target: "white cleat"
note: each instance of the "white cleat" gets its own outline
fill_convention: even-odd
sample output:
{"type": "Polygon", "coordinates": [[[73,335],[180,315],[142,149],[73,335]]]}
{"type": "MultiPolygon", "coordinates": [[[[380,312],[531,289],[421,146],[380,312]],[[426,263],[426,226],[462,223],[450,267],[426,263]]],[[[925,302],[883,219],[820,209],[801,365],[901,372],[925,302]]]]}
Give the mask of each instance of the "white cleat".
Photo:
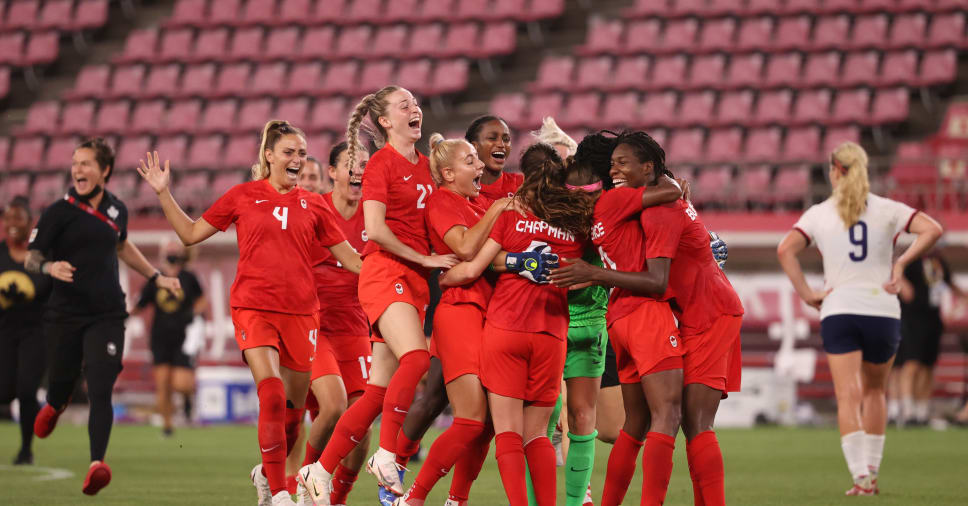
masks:
{"type": "Polygon", "coordinates": [[[460,503],[452,499],[448,498],[446,502],[445,501],[444,506],[460,506],[460,503]]]}
{"type": "Polygon", "coordinates": [[[590,483],[586,491],[586,495],[584,500],[582,506],[594,506],[594,504],[590,483]]]}
{"type": "Polygon", "coordinates": [[[296,506],[296,503],[292,501],[292,499],[288,492],[289,491],[284,490],[279,492],[271,498],[271,506],[296,506]]]}
{"type": "Polygon", "coordinates": [[[331,506],[330,497],[332,490],[332,475],[324,469],[319,462],[315,462],[300,469],[297,474],[297,483],[303,487],[308,495],[309,503],[318,506],[331,506]]]}
{"type": "Polygon", "coordinates": [[[366,464],[367,471],[376,477],[380,485],[386,488],[394,494],[401,497],[405,492],[399,471],[403,468],[396,463],[394,454],[382,448],[379,448],[368,460],[366,464]]]}
{"type": "Polygon", "coordinates": [[[267,477],[262,472],[263,465],[260,463],[255,466],[250,473],[250,478],[257,491],[258,497],[258,506],[272,506],[273,502],[273,498],[267,477]]]}
{"type": "Polygon", "coordinates": [[[302,481],[297,479],[297,487],[296,492],[297,502],[297,506],[314,506],[314,503],[312,497],[309,493],[307,488],[304,486],[302,481]]]}

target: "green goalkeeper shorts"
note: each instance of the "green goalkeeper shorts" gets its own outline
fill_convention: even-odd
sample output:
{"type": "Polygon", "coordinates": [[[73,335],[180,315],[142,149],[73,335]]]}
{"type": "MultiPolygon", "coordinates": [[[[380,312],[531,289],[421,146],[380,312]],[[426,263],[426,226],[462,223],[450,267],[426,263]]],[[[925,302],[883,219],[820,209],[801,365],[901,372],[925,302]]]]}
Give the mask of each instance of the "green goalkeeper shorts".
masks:
{"type": "Polygon", "coordinates": [[[605,368],[605,356],[608,337],[606,325],[603,323],[586,326],[569,327],[568,333],[567,352],[563,375],[565,379],[576,377],[584,377],[597,378],[603,375],[605,368]]]}

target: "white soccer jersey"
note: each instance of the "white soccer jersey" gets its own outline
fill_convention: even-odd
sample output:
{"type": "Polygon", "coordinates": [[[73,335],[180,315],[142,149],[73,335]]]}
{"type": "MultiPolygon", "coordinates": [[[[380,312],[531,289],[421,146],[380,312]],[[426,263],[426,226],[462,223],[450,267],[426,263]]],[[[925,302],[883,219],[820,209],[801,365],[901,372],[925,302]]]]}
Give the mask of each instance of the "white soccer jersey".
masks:
{"type": "Polygon", "coordinates": [[[824,279],[824,290],[833,289],[821,305],[821,319],[834,314],[852,314],[900,318],[900,306],[897,296],[887,293],[882,285],[890,279],[893,262],[894,241],[902,230],[907,230],[917,211],[902,203],[868,193],[866,210],[862,213],[857,223],[847,229],[837,212],[834,197],[830,198],[809,208],[793,227],[804,234],[809,243],[815,243],[823,257],[824,279]]]}

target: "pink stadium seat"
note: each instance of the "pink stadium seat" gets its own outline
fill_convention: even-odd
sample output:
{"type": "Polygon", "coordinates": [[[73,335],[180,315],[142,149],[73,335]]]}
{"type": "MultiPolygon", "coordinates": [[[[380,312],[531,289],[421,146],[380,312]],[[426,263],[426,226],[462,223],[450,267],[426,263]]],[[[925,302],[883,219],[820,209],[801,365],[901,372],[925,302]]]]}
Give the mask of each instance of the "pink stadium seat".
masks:
{"type": "Polygon", "coordinates": [[[860,85],[870,85],[877,81],[877,73],[880,60],[880,53],[876,51],[868,51],[864,52],[858,52],[848,53],[844,64],[843,69],[839,75],[840,80],[839,85],[848,87],[860,85]]]}
{"type": "Polygon", "coordinates": [[[614,80],[616,76],[612,75],[612,58],[608,56],[600,56],[596,57],[584,58],[580,62],[578,67],[575,81],[571,89],[581,91],[595,89],[604,89],[608,87],[610,81],[614,80]]]}
{"type": "Polygon", "coordinates": [[[59,33],[54,30],[49,32],[32,32],[28,43],[26,49],[23,60],[23,65],[42,65],[51,63],[57,60],[59,40],[59,33]]]}
{"type": "Polygon", "coordinates": [[[262,56],[264,60],[270,61],[289,60],[296,58],[296,51],[299,46],[300,32],[298,28],[294,27],[287,27],[271,30],[266,38],[266,49],[262,56]]]}
{"type": "Polygon", "coordinates": [[[372,34],[372,28],[368,26],[362,25],[361,26],[345,27],[341,30],[335,46],[335,56],[346,58],[360,57],[365,56],[369,49],[369,44],[372,34]]]}
{"type": "Polygon", "coordinates": [[[922,86],[928,86],[952,82],[955,80],[957,69],[957,52],[952,49],[946,50],[925,52],[922,57],[920,72],[917,76],[916,83],[922,86]]]}
{"type": "Polygon", "coordinates": [[[107,90],[110,79],[111,67],[108,65],[85,65],[80,71],[74,85],[73,89],[65,94],[65,97],[69,99],[90,98],[98,98],[104,95],[107,90]]]}
{"type": "Polygon", "coordinates": [[[438,61],[434,69],[432,89],[434,94],[448,94],[457,92],[466,89],[468,85],[468,81],[469,65],[467,59],[457,59],[446,61],[438,61]]]}
{"type": "Polygon", "coordinates": [[[288,64],[281,63],[266,63],[259,65],[256,69],[249,87],[247,91],[247,95],[252,96],[257,96],[276,95],[281,88],[285,88],[287,77],[288,64]]]}
{"type": "Polygon", "coordinates": [[[869,121],[869,113],[871,98],[870,91],[865,89],[858,89],[856,90],[840,90],[837,94],[829,120],[832,123],[860,123],[869,121]]]}
{"type": "Polygon", "coordinates": [[[794,109],[794,114],[790,121],[791,124],[798,124],[819,123],[823,122],[829,118],[832,98],[830,90],[826,89],[821,89],[817,90],[804,90],[799,93],[794,109]]]}
{"type": "Polygon", "coordinates": [[[709,51],[720,51],[729,52],[733,47],[733,43],[736,32],[736,21],[730,18],[724,18],[720,19],[715,19],[704,22],[699,39],[699,47],[704,50],[709,51]]]}
{"type": "Polygon", "coordinates": [[[693,57],[688,85],[694,88],[717,88],[723,86],[726,61],[725,56],[718,54],[713,54],[693,57]]]}
{"type": "MultiPolygon", "coordinates": [[[[245,181],[247,177],[247,174],[234,170],[230,171],[224,171],[216,173],[212,181],[213,194],[218,195],[224,194],[230,188],[245,181]]],[[[248,159],[250,160],[254,160],[254,155],[248,159]]],[[[257,151],[257,146],[252,151],[257,151]]],[[[248,144],[252,144],[250,140],[248,144]]]]}
{"type": "Polygon", "coordinates": [[[248,87],[249,78],[252,71],[250,65],[246,63],[236,63],[223,66],[220,71],[216,80],[215,88],[210,95],[216,97],[238,96],[243,94],[248,87]]]}
{"type": "MultiPolygon", "coordinates": [[[[184,172],[184,171],[174,176],[172,193],[176,195],[181,205],[187,208],[191,211],[199,210],[205,207],[209,202],[209,174],[207,171],[197,172],[184,172]]],[[[192,168],[193,164],[187,150],[185,150],[185,166],[192,168]]]]}
{"type": "Polygon", "coordinates": [[[141,177],[133,170],[127,170],[123,171],[119,171],[113,174],[111,180],[111,192],[128,205],[130,211],[132,208],[132,203],[137,196],[138,192],[138,187],[141,177]]]}
{"type": "Polygon", "coordinates": [[[277,24],[284,26],[289,26],[295,24],[299,25],[308,23],[311,18],[312,10],[312,0],[282,0],[280,9],[277,12],[277,24]]]}
{"type": "Polygon", "coordinates": [[[419,60],[402,63],[399,68],[397,79],[398,84],[418,95],[432,93],[431,73],[433,64],[432,60],[426,59],[419,60]]]}
{"type": "Polygon", "coordinates": [[[308,125],[309,130],[315,132],[323,131],[340,132],[345,131],[348,111],[348,106],[346,100],[342,98],[334,97],[320,99],[316,101],[311,112],[308,125]]]}
{"type": "Polygon", "coordinates": [[[657,58],[654,63],[651,82],[650,81],[649,86],[654,89],[679,88],[686,79],[687,60],[685,56],[680,55],[657,58]]]}
{"type": "Polygon", "coordinates": [[[312,24],[319,24],[328,23],[339,24],[338,22],[342,17],[345,12],[347,0],[316,0],[315,8],[309,19],[312,24]]]}
{"type": "Polygon", "coordinates": [[[749,54],[733,54],[723,82],[727,87],[746,87],[757,88],[761,85],[764,63],[764,58],[762,54],[756,53],[749,54]]]}
{"type": "Polygon", "coordinates": [[[158,61],[185,61],[190,59],[192,51],[192,45],[194,37],[194,33],[192,29],[184,28],[186,29],[169,30],[164,33],[161,43],[161,47],[156,59],[158,61]]]}
{"type": "Polygon", "coordinates": [[[711,130],[706,148],[705,158],[708,160],[726,162],[737,160],[741,155],[743,136],[743,131],[739,128],[729,128],[725,129],[711,130]]]}
{"type": "Polygon", "coordinates": [[[31,29],[38,28],[38,10],[40,6],[40,1],[15,1],[9,5],[5,24],[7,29],[31,29]]]}
{"type": "Polygon", "coordinates": [[[222,132],[231,130],[236,124],[237,102],[233,99],[225,99],[216,101],[209,101],[204,110],[198,130],[200,132],[222,132]]]}
{"type": "Polygon", "coordinates": [[[787,205],[798,206],[803,204],[806,194],[804,190],[809,184],[810,167],[806,165],[800,165],[789,168],[782,168],[778,171],[774,185],[773,192],[773,198],[775,202],[787,205]]]}
{"type": "Polygon", "coordinates": [[[861,6],[859,0],[824,0],[822,8],[822,12],[829,13],[855,13],[861,11],[861,6]]]}
{"type": "Polygon", "coordinates": [[[9,166],[13,170],[20,170],[37,169],[41,166],[44,154],[44,138],[24,138],[18,139],[14,145],[9,166]]]}
{"type": "Polygon", "coordinates": [[[936,8],[936,1],[914,0],[896,0],[895,11],[902,12],[918,11],[923,10],[927,2],[931,8],[936,8]]]}
{"type": "Polygon", "coordinates": [[[186,165],[187,145],[187,137],[182,135],[158,139],[154,148],[159,152],[159,157],[163,160],[168,159],[172,167],[182,167],[186,165]]]}
{"type": "Polygon", "coordinates": [[[825,155],[821,153],[820,136],[820,129],[817,127],[801,127],[788,129],[784,145],[783,159],[790,161],[793,160],[813,160],[822,159],[825,155]]]}
{"type": "Polygon", "coordinates": [[[216,68],[214,64],[208,63],[199,65],[186,66],[179,91],[176,95],[182,97],[207,97],[213,91],[214,87],[216,72],[216,68]]]}
{"type": "Polygon", "coordinates": [[[482,58],[494,56],[510,54],[515,50],[516,44],[516,25],[512,22],[498,22],[485,25],[481,39],[481,43],[480,50],[469,53],[467,57],[482,58]]]}
{"type": "Polygon", "coordinates": [[[134,167],[138,165],[140,160],[145,159],[149,150],[152,147],[150,138],[146,136],[134,137],[129,136],[122,139],[118,148],[115,163],[116,167],[125,168],[134,167]]]}
{"type": "Polygon", "coordinates": [[[964,11],[965,7],[965,4],[964,0],[935,0],[934,9],[939,12],[950,11],[964,11]]]}
{"type": "Polygon", "coordinates": [[[853,48],[858,48],[865,49],[870,48],[881,49],[886,47],[888,38],[888,17],[883,14],[877,14],[873,15],[860,17],[855,20],[851,35],[850,44],[853,48]]]}
{"type": "Polygon", "coordinates": [[[872,107],[871,114],[869,120],[869,124],[899,123],[907,120],[909,109],[909,91],[905,88],[898,88],[894,89],[882,89],[877,91],[872,107]]]}
{"type": "Polygon", "coordinates": [[[536,81],[529,86],[532,91],[538,91],[559,90],[568,89],[572,87],[575,63],[574,59],[570,56],[547,56],[541,62],[538,69],[536,81]]]}
{"type": "Polygon", "coordinates": [[[190,60],[195,62],[218,61],[225,57],[229,37],[227,28],[217,28],[215,29],[203,30],[199,32],[190,60]]]}
{"type": "Polygon", "coordinates": [[[335,33],[332,26],[310,27],[304,35],[302,41],[299,51],[299,57],[303,59],[321,59],[330,57],[335,37],[335,33]]]}
{"type": "Polygon", "coordinates": [[[24,32],[13,32],[4,34],[0,33],[0,64],[9,64],[15,66],[19,66],[23,64],[23,54],[26,38],[24,32]]]}
{"type": "Polygon", "coordinates": [[[344,13],[343,19],[351,23],[365,23],[372,19],[374,15],[382,10],[383,5],[383,0],[354,0],[349,2],[348,9],[344,13]]]}
{"type": "Polygon", "coordinates": [[[669,11],[669,2],[666,0],[636,0],[635,5],[625,10],[624,14],[630,17],[657,17],[667,15],[669,11]]]}
{"type": "Polygon", "coordinates": [[[624,92],[606,95],[601,120],[602,125],[613,128],[630,128],[637,123],[638,118],[639,100],[639,96],[637,92],[633,91],[624,92]]]}
{"type": "Polygon", "coordinates": [[[107,95],[112,98],[129,97],[136,97],[140,95],[146,68],[142,65],[129,65],[131,66],[116,67],[113,75],[111,88],[107,95]]]}
{"type": "Polygon", "coordinates": [[[361,74],[359,88],[365,90],[377,90],[389,83],[394,81],[395,71],[395,62],[392,60],[384,60],[380,61],[372,61],[365,64],[361,74]]]}
{"type": "Polygon", "coordinates": [[[755,205],[768,205],[772,203],[772,193],[770,190],[771,176],[772,168],[768,165],[755,165],[743,167],[738,171],[738,180],[736,186],[737,191],[732,194],[735,196],[735,201],[741,205],[747,203],[755,205]]]}
{"type": "Polygon", "coordinates": [[[699,173],[698,177],[694,176],[695,184],[694,197],[693,195],[692,200],[696,205],[703,206],[713,203],[722,203],[729,200],[732,194],[731,187],[732,171],[732,167],[727,165],[706,167],[699,173]]]}
{"type": "Polygon", "coordinates": [[[833,51],[824,53],[814,53],[809,56],[805,66],[801,84],[808,86],[819,86],[832,85],[836,84],[839,75],[841,59],[840,53],[833,51]]]}
{"type": "Polygon", "coordinates": [[[664,30],[661,44],[657,49],[669,52],[691,51],[695,44],[699,23],[694,19],[684,19],[682,20],[672,20],[667,22],[664,30]]]}
{"type": "Polygon", "coordinates": [[[381,16],[384,21],[388,23],[395,23],[399,22],[412,23],[419,19],[419,11],[418,6],[421,0],[397,0],[388,2],[381,16]]]}
{"type": "Polygon", "coordinates": [[[744,153],[744,158],[750,161],[774,161],[779,157],[781,138],[781,132],[779,128],[774,127],[763,128],[750,130],[747,136],[744,153]]]}
{"type": "Polygon", "coordinates": [[[59,131],[62,134],[87,134],[92,129],[95,109],[95,101],[84,101],[66,104],[62,111],[61,125],[59,131]]]}
{"type": "Polygon", "coordinates": [[[241,0],[217,0],[211,7],[209,14],[204,24],[209,27],[216,26],[238,26],[240,21],[241,13],[241,0]]]}
{"type": "Polygon", "coordinates": [[[628,24],[623,51],[629,54],[652,53],[658,46],[660,42],[661,25],[659,21],[654,19],[632,21],[628,24]]]}
{"type": "Polygon", "coordinates": [[[229,61],[250,61],[259,59],[262,54],[263,28],[259,27],[250,27],[241,29],[235,31],[229,47],[228,55],[223,59],[229,61]]]}
{"type": "Polygon", "coordinates": [[[411,33],[407,54],[411,57],[427,56],[432,55],[436,52],[443,42],[443,25],[435,23],[417,26],[411,33]]]}
{"type": "Polygon", "coordinates": [[[342,62],[331,63],[327,69],[318,93],[327,94],[339,94],[337,93],[350,94],[355,93],[358,88],[357,84],[360,65],[355,61],[346,61],[342,62]]]}
{"type": "Polygon", "coordinates": [[[470,23],[452,24],[448,26],[447,34],[442,44],[434,54],[436,57],[445,58],[458,57],[469,53],[479,46],[479,41],[480,31],[477,23],[470,23]]]}
{"type": "Polygon", "coordinates": [[[51,29],[68,30],[72,24],[72,20],[73,0],[48,0],[44,5],[40,15],[40,21],[36,26],[43,29],[51,29]]]}
{"type": "Polygon", "coordinates": [[[608,78],[604,88],[613,91],[630,90],[628,89],[637,90],[648,81],[648,74],[650,67],[650,58],[642,56],[633,56],[619,59],[616,64],[614,72],[608,78]]]}
{"type": "Polygon", "coordinates": [[[906,14],[895,17],[890,31],[889,46],[893,48],[909,48],[907,47],[919,48],[924,44],[927,21],[926,16],[922,13],[915,13],[913,14],[906,14]]]}
{"type": "Polygon", "coordinates": [[[94,131],[102,135],[110,135],[123,133],[127,131],[129,125],[130,103],[126,101],[119,101],[115,102],[102,103],[98,111],[94,125],[94,131]]]}
{"type": "Polygon", "coordinates": [[[819,14],[821,11],[820,7],[822,3],[815,0],[785,0],[784,4],[782,8],[782,13],[787,14],[803,13],[814,14],[819,14]]]}
{"type": "Polygon", "coordinates": [[[721,125],[746,125],[750,124],[753,117],[753,108],[754,96],[752,91],[746,90],[740,91],[728,92],[721,94],[715,119],[715,123],[721,125]]]}
{"type": "Polygon", "coordinates": [[[848,126],[843,126],[828,128],[824,138],[823,153],[830,153],[839,145],[847,141],[858,143],[860,142],[860,131],[857,126],[850,125],[848,126]]]}
{"type": "Polygon", "coordinates": [[[527,14],[520,20],[525,21],[535,21],[545,19],[549,19],[558,17],[562,15],[565,9],[564,0],[531,0],[527,14]]]}
{"type": "MultiPolygon", "coordinates": [[[[30,184],[30,174],[22,174],[20,175],[5,177],[0,184],[0,197],[6,202],[18,195],[28,195],[30,184]]],[[[38,215],[41,208],[35,202],[32,206],[37,206],[38,215]]],[[[40,205],[46,205],[49,203],[43,203],[40,205]]]]}
{"type": "Polygon", "coordinates": [[[179,0],[175,5],[171,18],[164,25],[171,27],[196,26],[207,18],[206,5],[207,7],[207,0],[179,0]]]}
{"type": "Polygon", "coordinates": [[[454,0],[423,0],[420,11],[420,19],[423,21],[438,21],[450,19],[454,10],[454,0]]]}
{"type": "Polygon", "coordinates": [[[770,57],[767,65],[764,83],[765,87],[776,87],[791,86],[800,82],[800,78],[802,62],[802,58],[799,53],[792,53],[775,54],[770,57]]]}
{"type": "MultiPolygon", "coordinates": [[[[188,156],[187,168],[194,169],[213,169],[220,165],[222,154],[223,141],[221,135],[211,135],[203,137],[194,136],[188,156]]],[[[195,191],[210,192],[210,187],[205,180],[195,191]]]]}
{"type": "Polygon", "coordinates": [[[639,119],[636,126],[652,127],[669,125],[675,117],[678,98],[676,92],[670,91],[658,93],[650,93],[646,95],[639,110],[639,119]]]}
{"type": "Polygon", "coordinates": [[[526,123],[528,127],[534,127],[540,125],[545,116],[559,117],[563,109],[563,96],[559,93],[547,93],[544,94],[532,96],[529,111],[526,117],[526,123]]]}
{"type": "Polygon", "coordinates": [[[674,118],[670,118],[672,125],[681,126],[702,125],[708,123],[710,119],[714,117],[714,109],[716,101],[715,93],[711,91],[687,93],[682,96],[678,113],[674,118]]]}
{"type": "MultiPolygon", "coordinates": [[[[275,110],[271,116],[275,118],[284,119],[300,128],[307,124],[309,109],[309,100],[306,98],[296,98],[292,99],[280,100],[277,104],[275,110]]],[[[267,115],[266,119],[269,119],[267,115]]]]}
{"type": "Polygon", "coordinates": [[[512,128],[517,128],[525,123],[525,115],[528,103],[524,94],[520,93],[503,93],[495,96],[490,105],[490,112],[504,119],[512,128]]]}
{"type": "MultiPolygon", "coordinates": [[[[238,112],[238,118],[232,126],[232,131],[239,133],[259,133],[268,120],[276,118],[273,114],[273,101],[269,98],[261,98],[243,102],[238,112]]],[[[302,123],[294,123],[298,127],[302,123]]],[[[288,120],[290,118],[278,118],[288,120]]]]}
{"type": "Polygon", "coordinates": [[[686,161],[695,161],[701,159],[701,155],[703,151],[704,131],[700,128],[685,129],[673,131],[668,142],[667,155],[667,160],[671,163],[678,163],[686,161]]]}
{"type": "Polygon", "coordinates": [[[244,26],[259,25],[272,25],[275,21],[277,11],[275,2],[268,1],[248,0],[245,5],[239,20],[239,24],[244,26]]]}
{"type": "MultiPolygon", "coordinates": [[[[928,29],[926,45],[933,48],[951,47],[956,48],[965,47],[967,41],[965,33],[965,10],[948,14],[934,15],[928,29]]],[[[962,5],[962,9],[968,7],[968,5],[962,5]]]]}
{"type": "Polygon", "coordinates": [[[198,127],[199,120],[201,116],[201,102],[198,100],[185,100],[187,101],[174,102],[168,110],[166,116],[165,121],[159,133],[166,134],[193,133],[198,127]]]}
{"type": "Polygon", "coordinates": [[[568,129],[597,124],[600,117],[599,111],[601,102],[601,98],[597,92],[588,92],[571,95],[565,108],[562,115],[557,119],[561,127],[568,129]]]}
{"type": "Polygon", "coordinates": [[[141,101],[136,103],[128,129],[125,133],[142,134],[155,132],[164,117],[166,108],[165,101],[160,100],[141,101]]]}
{"type": "Polygon", "coordinates": [[[323,66],[321,62],[317,61],[294,64],[290,73],[290,78],[287,86],[277,91],[277,94],[281,96],[301,96],[314,95],[318,93],[323,72],[323,66]]]}
{"type": "Polygon", "coordinates": [[[406,54],[406,45],[408,34],[408,30],[406,26],[402,25],[382,26],[374,36],[372,47],[368,56],[376,58],[383,57],[400,57],[406,54]]]}
{"type": "Polygon", "coordinates": [[[708,0],[708,4],[705,10],[706,15],[717,16],[731,14],[735,15],[742,14],[746,3],[745,0],[708,0]]]}
{"type": "Polygon", "coordinates": [[[735,48],[742,51],[761,50],[768,49],[771,43],[774,25],[773,19],[769,17],[745,18],[740,26],[735,48]]]}
{"type": "Polygon", "coordinates": [[[54,132],[58,123],[60,112],[60,103],[56,101],[39,101],[34,103],[30,106],[24,125],[15,132],[19,135],[48,134],[54,132]]]}
{"type": "Polygon", "coordinates": [[[36,177],[30,191],[30,200],[34,203],[51,203],[57,199],[62,198],[67,187],[64,175],[61,173],[56,174],[50,174],[40,175],[36,177]]]}
{"type": "Polygon", "coordinates": [[[803,49],[809,46],[810,38],[810,18],[806,16],[800,16],[796,17],[781,18],[776,29],[772,47],[777,50],[803,49]]]}
{"type": "Polygon", "coordinates": [[[748,0],[745,7],[744,14],[749,15],[777,14],[781,11],[782,3],[776,0],[748,0]]]}
{"type": "Polygon", "coordinates": [[[126,40],[123,53],[114,58],[114,61],[118,63],[139,62],[148,61],[154,58],[158,37],[158,30],[154,29],[135,29],[130,32],[126,40]]]}
{"type": "Polygon", "coordinates": [[[784,125],[791,121],[791,109],[793,101],[793,93],[788,89],[783,89],[774,91],[764,91],[759,93],[755,116],[753,118],[753,123],[757,125],[768,125],[775,124],[784,125]]]}
{"type": "Polygon", "coordinates": [[[622,46],[622,35],[624,30],[625,24],[622,20],[610,20],[595,16],[590,19],[585,44],[577,50],[582,54],[589,55],[608,54],[612,54],[622,46]]]}
{"type": "Polygon", "coordinates": [[[668,12],[673,16],[701,16],[706,13],[707,1],[705,0],[672,0],[671,5],[671,10],[668,12]]]}
{"type": "Polygon", "coordinates": [[[877,80],[877,85],[883,85],[912,84],[917,77],[918,52],[912,50],[885,53],[880,74],[877,80]]]}
{"type": "Polygon", "coordinates": [[[490,2],[471,0],[456,0],[456,13],[453,17],[459,21],[476,21],[484,19],[485,15],[491,10],[490,2]]]}
{"type": "Polygon", "coordinates": [[[156,65],[151,68],[150,72],[145,80],[145,84],[140,95],[142,97],[150,98],[161,97],[169,97],[175,95],[178,89],[178,80],[181,70],[181,66],[175,63],[164,65],[156,65]]]}
{"type": "MultiPolygon", "coordinates": [[[[224,167],[247,167],[252,165],[257,158],[258,142],[252,135],[237,135],[229,138],[224,151],[225,155],[221,165],[224,167]]],[[[226,173],[216,175],[214,180],[212,189],[214,194],[222,194],[236,184],[242,182],[238,172],[233,172],[235,175],[235,180],[230,184],[225,184],[226,173]]]]}
{"type": "Polygon", "coordinates": [[[526,0],[492,0],[491,10],[490,8],[484,19],[493,21],[518,20],[522,20],[526,11],[526,0]]]}

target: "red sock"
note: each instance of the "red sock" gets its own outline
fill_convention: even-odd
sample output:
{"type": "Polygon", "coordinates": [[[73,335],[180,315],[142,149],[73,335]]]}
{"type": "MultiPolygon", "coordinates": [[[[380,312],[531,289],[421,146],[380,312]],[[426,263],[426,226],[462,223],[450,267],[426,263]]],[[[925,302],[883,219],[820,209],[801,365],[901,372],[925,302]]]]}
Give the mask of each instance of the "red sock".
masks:
{"type": "Polygon", "coordinates": [[[399,358],[399,365],[392,377],[387,388],[382,413],[380,435],[380,447],[392,453],[396,453],[396,441],[403,422],[413,400],[417,384],[429,368],[430,355],[426,350],[418,349],[408,352],[399,358]]]}
{"type": "Polygon", "coordinates": [[[467,501],[472,484],[477,478],[482,468],[490,449],[490,441],[494,438],[493,425],[487,424],[484,430],[455,464],[450,491],[449,499],[461,503],[467,501]]]}
{"type": "Polygon", "coordinates": [[[287,457],[291,452],[298,438],[302,420],[304,416],[305,410],[304,408],[292,408],[287,406],[285,412],[285,430],[287,446],[287,457]]]}
{"type": "Polygon", "coordinates": [[[333,490],[331,494],[331,504],[346,504],[348,495],[352,489],[353,485],[358,477],[358,471],[354,471],[339,464],[333,476],[332,482],[333,490]]]}
{"type": "Polygon", "coordinates": [[[701,492],[701,503],[699,495],[696,495],[696,504],[707,506],[721,506],[725,504],[724,481],[724,467],[722,455],[715,433],[711,431],[705,431],[696,436],[693,440],[687,443],[687,456],[695,491],[697,487],[701,492]]]}
{"type": "Polygon", "coordinates": [[[530,441],[524,448],[527,460],[528,467],[536,497],[539,506],[554,506],[556,499],[556,458],[554,449],[549,438],[545,437],[539,437],[530,441]]]}
{"type": "Polygon", "coordinates": [[[420,444],[420,440],[413,441],[409,439],[401,428],[398,434],[396,442],[396,462],[400,465],[405,467],[408,463],[411,457],[419,451],[420,444]]]}
{"type": "Polygon", "coordinates": [[[433,487],[454,465],[457,460],[461,457],[484,430],[484,423],[466,418],[455,418],[452,425],[435,440],[419,473],[408,495],[408,499],[425,500],[428,493],[433,487]]]}
{"type": "Polygon", "coordinates": [[[319,411],[319,407],[318,402],[311,388],[310,388],[308,392],[304,407],[310,415],[311,422],[318,416],[319,411]]]}
{"type": "Polygon", "coordinates": [[[257,393],[259,400],[258,438],[262,456],[263,469],[273,495],[286,489],[285,461],[286,457],[285,411],[286,401],[284,386],[280,378],[273,377],[262,380],[257,387],[257,393]]]}
{"type": "Polygon", "coordinates": [[[386,388],[371,385],[367,385],[364,395],[346,410],[340,418],[326,447],[323,451],[319,460],[324,469],[328,472],[334,472],[339,462],[349,454],[360,442],[371,424],[383,407],[386,388]]]}
{"type": "Polygon", "coordinates": [[[601,502],[602,506],[616,506],[622,503],[635,472],[638,454],[644,444],[622,430],[617,438],[609,455],[602,498],[601,502]]]}
{"type": "Polygon", "coordinates": [[[676,440],[671,436],[656,432],[648,432],[643,453],[643,471],[642,506],[662,505],[665,499],[673,465],[672,459],[676,440]]]}
{"type": "Polygon", "coordinates": [[[526,464],[522,435],[509,431],[496,434],[496,457],[501,477],[510,506],[528,506],[526,482],[524,476],[526,464]]]}
{"type": "Polygon", "coordinates": [[[322,449],[317,449],[314,447],[307,441],[306,443],[305,454],[302,466],[310,465],[320,459],[322,453],[322,449]]]}

